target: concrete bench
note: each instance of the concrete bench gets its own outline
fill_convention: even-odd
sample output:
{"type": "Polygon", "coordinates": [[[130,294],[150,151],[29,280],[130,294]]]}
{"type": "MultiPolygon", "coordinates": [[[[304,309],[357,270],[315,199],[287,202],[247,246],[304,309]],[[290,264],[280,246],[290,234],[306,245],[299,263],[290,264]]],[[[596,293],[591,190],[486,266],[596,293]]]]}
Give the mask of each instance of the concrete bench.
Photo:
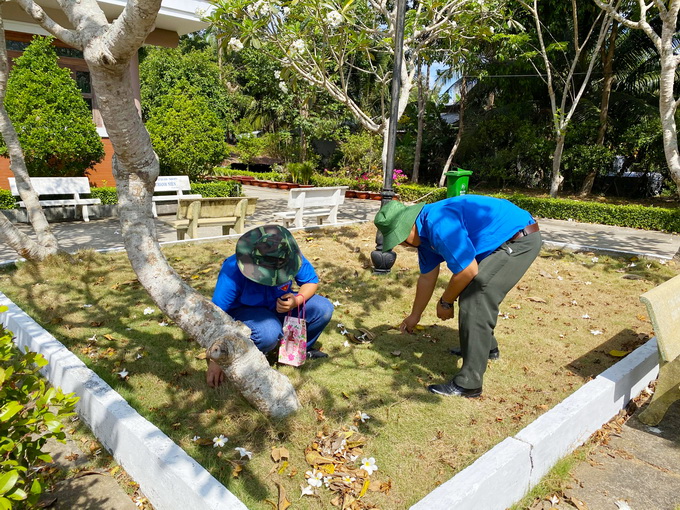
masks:
{"type": "Polygon", "coordinates": [[[184,191],[191,191],[191,187],[189,177],[185,175],[178,175],[176,176],[159,176],[156,181],[154,189],[154,195],[152,198],[152,214],[155,219],[157,216],[156,202],[176,202],[181,199],[196,199],[201,198],[201,194],[184,194],[184,191]],[[155,193],[163,193],[158,195],[155,193]]]}
{"type": "MultiPolygon", "coordinates": [[[[39,200],[41,207],[56,207],[75,206],[76,210],[76,219],[80,213],[85,223],[89,221],[88,205],[92,205],[101,204],[101,200],[97,198],[80,198],[80,194],[90,194],[91,192],[88,177],[37,177],[30,179],[31,184],[38,196],[49,195],[55,197],[66,195],[70,198],[56,198],[39,200]]],[[[19,196],[15,178],[8,178],[12,195],[19,196]]],[[[22,208],[26,206],[23,201],[21,201],[17,204],[22,208]]]]}
{"type": "Polygon", "coordinates": [[[669,407],[680,398],[680,276],[676,276],[642,295],[640,299],[646,306],[651,319],[657,341],[660,359],[659,368],[659,376],[653,397],[649,405],[639,416],[640,421],[648,425],[657,425],[663,418],[669,407]]]}
{"type": "Polygon", "coordinates": [[[163,220],[177,230],[177,240],[183,240],[187,236],[194,239],[198,237],[198,226],[222,226],[222,235],[228,235],[231,227],[237,234],[244,231],[246,217],[254,213],[258,197],[207,197],[195,199],[179,199],[176,220],[163,220]]]}
{"type": "Polygon", "coordinates": [[[337,223],[337,216],[339,205],[344,204],[345,193],[349,186],[340,186],[336,187],[326,187],[296,188],[289,191],[288,203],[287,206],[289,210],[285,212],[274,213],[274,216],[282,221],[287,228],[292,223],[296,227],[303,227],[303,220],[307,218],[316,218],[317,224],[321,225],[325,219],[330,223],[337,223]]]}

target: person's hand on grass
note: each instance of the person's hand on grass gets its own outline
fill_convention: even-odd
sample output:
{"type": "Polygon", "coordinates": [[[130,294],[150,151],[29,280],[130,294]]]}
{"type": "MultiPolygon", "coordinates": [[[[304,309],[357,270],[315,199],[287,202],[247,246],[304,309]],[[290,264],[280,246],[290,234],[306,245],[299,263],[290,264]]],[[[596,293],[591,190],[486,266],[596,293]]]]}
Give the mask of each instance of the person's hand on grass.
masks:
{"type": "Polygon", "coordinates": [[[405,318],[401,324],[399,328],[402,333],[407,333],[412,334],[415,327],[420,321],[420,317],[412,314],[405,318]]]}
{"type": "Polygon", "coordinates": [[[220,386],[224,380],[225,375],[221,367],[217,363],[212,360],[208,361],[208,367],[206,377],[206,381],[209,387],[215,388],[220,386]]]}
{"type": "Polygon", "coordinates": [[[298,306],[298,301],[302,301],[296,298],[296,294],[291,293],[287,293],[277,299],[276,306],[276,311],[279,313],[286,313],[290,311],[298,306]]]}

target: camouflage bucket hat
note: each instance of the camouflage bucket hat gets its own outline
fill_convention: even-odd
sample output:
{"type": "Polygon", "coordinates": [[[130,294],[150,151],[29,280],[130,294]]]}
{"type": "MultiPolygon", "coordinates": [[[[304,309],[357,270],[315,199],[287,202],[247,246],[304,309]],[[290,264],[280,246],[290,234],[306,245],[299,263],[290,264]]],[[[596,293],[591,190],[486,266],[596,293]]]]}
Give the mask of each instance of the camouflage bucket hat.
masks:
{"type": "Polygon", "coordinates": [[[299,247],[291,233],[283,227],[278,225],[265,225],[251,230],[242,235],[237,242],[236,249],[236,256],[239,269],[246,278],[265,286],[274,286],[281,285],[293,279],[302,265],[302,259],[299,247]]]}

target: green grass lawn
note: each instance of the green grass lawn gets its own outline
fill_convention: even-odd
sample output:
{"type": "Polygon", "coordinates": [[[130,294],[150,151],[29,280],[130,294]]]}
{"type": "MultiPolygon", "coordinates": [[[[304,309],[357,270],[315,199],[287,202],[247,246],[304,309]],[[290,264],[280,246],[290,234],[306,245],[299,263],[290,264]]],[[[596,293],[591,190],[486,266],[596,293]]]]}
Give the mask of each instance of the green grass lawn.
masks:
{"type": "MultiPolygon", "coordinates": [[[[456,321],[439,322],[431,305],[416,335],[401,335],[396,328],[410,310],[417,274],[416,252],[397,247],[398,259],[390,275],[376,277],[370,269],[370,253],[374,248],[374,227],[366,225],[295,234],[304,254],[316,267],[321,280],[320,292],[338,304],[332,321],[320,340],[330,358],[308,361],[302,368],[276,367],[290,378],[304,407],[296,415],[281,421],[270,421],[247,404],[228,384],[214,391],[206,386],[203,349],[165,318],[138,283],[124,254],[78,253],[74,262],[57,259],[41,264],[26,263],[0,274],[0,289],[66,345],[144,415],[208,469],[251,509],[269,509],[283,491],[297,509],[329,508],[341,493],[322,486],[313,495],[301,497],[301,488],[307,485],[304,473],[312,469],[305,458],[335,432],[352,433],[354,463],[337,463],[333,468],[353,473],[363,458],[373,457],[378,467],[365,487],[357,480],[345,488],[364,495],[347,508],[405,509],[508,436],[512,435],[619,359],[611,351],[629,351],[647,341],[653,330],[638,295],[678,273],[672,264],[545,250],[503,304],[496,331],[502,360],[490,363],[485,377],[484,394],[480,399],[444,399],[427,392],[425,385],[450,379],[461,362],[448,351],[458,344],[456,321]],[[340,322],[351,332],[366,328],[376,336],[372,344],[349,344],[336,325],[340,322]],[[202,446],[195,436],[210,439],[221,434],[229,439],[224,447],[202,446]],[[276,462],[272,458],[272,448],[286,448],[288,457],[276,462]],[[253,452],[251,461],[240,462],[236,446],[253,452]],[[124,380],[118,375],[124,368],[129,374],[124,380]],[[371,417],[362,422],[361,412],[371,417]]],[[[233,241],[170,247],[164,251],[176,271],[197,290],[210,298],[222,260],[234,252],[233,241]]],[[[443,270],[441,289],[451,274],[443,270]]]]}

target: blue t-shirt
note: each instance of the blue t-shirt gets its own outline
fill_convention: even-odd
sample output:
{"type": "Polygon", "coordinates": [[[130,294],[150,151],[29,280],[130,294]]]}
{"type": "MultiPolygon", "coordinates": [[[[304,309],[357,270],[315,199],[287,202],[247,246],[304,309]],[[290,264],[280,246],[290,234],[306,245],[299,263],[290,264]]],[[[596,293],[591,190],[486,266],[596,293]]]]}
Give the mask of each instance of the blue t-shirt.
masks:
{"type": "MultiPolygon", "coordinates": [[[[293,281],[289,281],[282,285],[276,286],[267,286],[259,284],[245,277],[238,268],[236,256],[232,255],[225,260],[218,277],[212,300],[216,305],[226,312],[232,309],[243,306],[260,307],[275,311],[276,307],[276,300],[284,294],[291,292],[293,281]]],[[[318,283],[319,279],[312,265],[306,258],[302,255],[302,266],[294,278],[298,285],[308,283],[318,283]]]]}
{"type": "Polygon", "coordinates": [[[415,222],[421,242],[418,248],[420,273],[428,273],[445,261],[450,270],[455,274],[461,272],[475,259],[479,262],[516,234],[521,229],[534,222],[530,214],[507,200],[477,195],[465,195],[454,197],[424,206],[415,222]]]}

